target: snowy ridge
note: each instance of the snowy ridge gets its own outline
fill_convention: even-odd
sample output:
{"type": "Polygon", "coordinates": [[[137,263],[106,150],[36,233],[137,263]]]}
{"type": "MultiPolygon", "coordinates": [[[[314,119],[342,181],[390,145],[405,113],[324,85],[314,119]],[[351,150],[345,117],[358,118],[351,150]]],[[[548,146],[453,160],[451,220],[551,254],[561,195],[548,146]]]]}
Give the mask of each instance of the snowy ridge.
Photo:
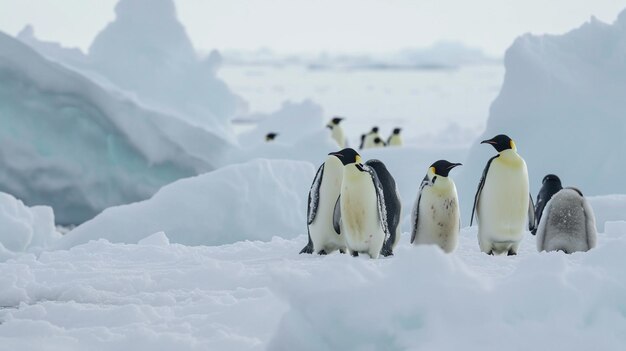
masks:
{"type": "Polygon", "coordinates": [[[47,252],[40,256],[26,255],[0,266],[0,306],[0,342],[8,349],[32,350],[42,345],[68,350],[144,348],[190,350],[323,350],[327,349],[442,350],[478,349],[501,350],[503,343],[509,343],[511,349],[621,350],[626,344],[626,318],[623,301],[626,290],[623,275],[626,235],[599,234],[599,247],[584,254],[536,253],[533,235],[526,233],[518,257],[490,257],[479,252],[474,228],[464,228],[460,234],[458,250],[448,256],[434,246],[412,247],[408,242],[408,234],[403,236],[392,258],[375,260],[338,254],[325,256],[297,254],[306,241],[306,234],[291,240],[276,238],[266,243],[248,241],[217,247],[191,247],[179,245],[127,245],[96,241],[64,251],[47,252]]]}

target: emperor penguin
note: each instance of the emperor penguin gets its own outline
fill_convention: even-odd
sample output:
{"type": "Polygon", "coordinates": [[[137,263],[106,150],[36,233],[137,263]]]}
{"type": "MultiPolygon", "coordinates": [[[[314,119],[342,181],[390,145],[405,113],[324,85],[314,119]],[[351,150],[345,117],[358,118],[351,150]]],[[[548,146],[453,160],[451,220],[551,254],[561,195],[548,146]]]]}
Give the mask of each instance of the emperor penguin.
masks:
{"type": "Polygon", "coordinates": [[[392,133],[389,137],[387,141],[387,145],[390,146],[402,146],[403,142],[402,138],[400,134],[401,132],[401,128],[395,128],[392,133]]]}
{"type": "Polygon", "coordinates": [[[336,156],[329,154],[325,161],[318,169],[311,186],[308,197],[307,217],[308,233],[308,243],[300,252],[299,254],[316,252],[321,255],[325,255],[338,250],[343,253],[345,252],[345,235],[341,235],[341,231],[339,225],[339,198],[343,175],[343,164],[336,156]]]}
{"type": "MultiPolygon", "coordinates": [[[[551,198],[551,197],[562,189],[561,181],[558,176],[553,174],[549,174],[544,177],[542,182],[542,186],[537,196],[535,211],[536,222],[538,227],[540,225],[543,211],[547,203],[551,198]]],[[[531,231],[534,236],[536,233],[537,227],[531,231]]]]}
{"type": "Polygon", "coordinates": [[[506,253],[510,255],[516,255],[523,235],[526,219],[531,232],[535,227],[534,205],[530,194],[527,167],[525,161],[518,153],[514,141],[506,135],[501,134],[480,143],[492,145],[499,153],[488,161],[481,177],[475,197],[470,226],[473,224],[474,212],[478,220],[478,239],[481,251],[491,255],[506,253]]]}
{"type": "Polygon", "coordinates": [[[271,133],[267,133],[265,139],[266,142],[270,142],[274,140],[278,135],[278,133],[270,132],[271,133]]]}
{"type": "Polygon", "coordinates": [[[400,236],[401,203],[395,181],[383,163],[378,160],[370,160],[363,165],[360,155],[350,147],[333,154],[339,158],[344,166],[340,198],[340,226],[342,235],[345,235],[346,245],[349,251],[353,256],[357,256],[361,253],[366,253],[373,259],[378,258],[379,254],[386,256],[393,255],[393,249],[397,243],[400,236]]]}
{"type": "Polygon", "coordinates": [[[460,163],[451,163],[445,160],[439,160],[430,166],[426,175],[422,181],[412,215],[412,230],[411,243],[415,245],[430,244],[438,245],[444,252],[450,253],[456,248],[460,226],[460,215],[458,197],[455,183],[449,176],[449,172],[454,168],[461,165],[460,163]]]}
{"type": "Polygon", "coordinates": [[[341,126],[340,127],[340,122],[345,119],[341,117],[335,117],[325,126],[331,130],[331,137],[335,140],[339,147],[340,148],[345,148],[346,146],[346,142],[343,130],[341,126]]]}
{"type": "Polygon", "coordinates": [[[375,125],[371,130],[365,137],[362,143],[363,143],[363,147],[364,149],[376,147],[375,140],[377,138],[381,139],[380,138],[379,132],[378,134],[379,128],[375,125]]]}
{"type": "Polygon", "coordinates": [[[377,148],[381,147],[385,147],[386,145],[386,144],[380,137],[376,137],[373,141],[373,147],[377,148]]]}
{"type": "Polygon", "coordinates": [[[570,253],[582,251],[588,251],[596,246],[597,235],[594,212],[580,190],[572,187],[567,187],[557,192],[546,204],[542,218],[537,231],[537,247],[538,251],[562,251],[569,254],[570,253]]]}

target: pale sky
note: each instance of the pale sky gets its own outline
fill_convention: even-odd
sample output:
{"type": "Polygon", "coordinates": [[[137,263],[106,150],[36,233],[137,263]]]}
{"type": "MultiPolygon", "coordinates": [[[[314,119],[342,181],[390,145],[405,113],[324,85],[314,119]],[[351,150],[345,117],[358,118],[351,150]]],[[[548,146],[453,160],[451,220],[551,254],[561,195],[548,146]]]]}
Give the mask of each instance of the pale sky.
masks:
{"type": "MultiPolygon", "coordinates": [[[[626,8],[626,0],[221,0],[176,0],[179,16],[197,49],[203,51],[214,49],[241,49],[252,50],[262,47],[268,47],[280,52],[355,51],[381,52],[408,47],[423,47],[439,40],[454,40],[485,49],[490,54],[500,56],[518,35],[528,32],[558,34],[579,26],[593,15],[605,22],[612,23],[622,9],[626,8]]],[[[15,35],[25,24],[33,24],[38,38],[62,42],[66,46],[88,48],[95,35],[114,17],[113,9],[117,0],[0,0],[0,30],[15,35]]]]}

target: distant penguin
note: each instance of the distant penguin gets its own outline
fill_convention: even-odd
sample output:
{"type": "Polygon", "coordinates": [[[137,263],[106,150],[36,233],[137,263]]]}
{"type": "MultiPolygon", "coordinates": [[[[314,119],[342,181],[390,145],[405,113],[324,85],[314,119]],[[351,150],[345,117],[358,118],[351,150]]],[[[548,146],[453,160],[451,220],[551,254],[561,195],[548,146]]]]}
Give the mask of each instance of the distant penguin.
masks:
{"type": "Polygon", "coordinates": [[[340,122],[345,119],[341,117],[335,117],[325,126],[331,130],[331,137],[335,140],[339,147],[340,148],[345,148],[346,146],[346,142],[343,130],[341,126],[340,127],[340,122]]]}
{"type": "Polygon", "coordinates": [[[387,146],[402,146],[403,142],[402,138],[400,134],[401,132],[401,128],[395,128],[392,133],[389,137],[387,141],[387,146]]]}
{"type": "Polygon", "coordinates": [[[380,137],[376,137],[373,142],[373,147],[378,148],[387,146],[386,145],[386,144],[380,137]]]}
{"type": "Polygon", "coordinates": [[[278,135],[278,133],[270,132],[272,133],[267,133],[265,139],[266,142],[270,142],[274,140],[278,135]]]}
{"type": "Polygon", "coordinates": [[[453,168],[462,165],[458,163],[451,163],[445,160],[439,160],[431,165],[421,184],[418,196],[412,213],[412,234],[411,241],[414,245],[427,244],[436,244],[446,253],[452,252],[456,248],[460,226],[460,215],[458,197],[454,181],[449,177],[449,173],[453,168]]]}
{"type": "MultiPolygon", "coordinates": [[[[542,183],[542,187],[539,192],[537,196],[535,211],[536,223],[538,227],[540,225],[541,221],[542,214],[545,206],[552,196],[561,190],[562,186],[559,177],[553,174],[547,174],[543,179],[542,183]]],[[[531,231],[534,236],[536,233],[537,227],[531,231]]]]}
{"type": "Polygon", "coordinates": [[[307,219],[309,240],[307,245],[299,253],[311,253],[316,252],[321,255],[329,254],[336,250],[345,251],[345,241],[339,227],[339,203],[338,199],[340,194],[343,174],[343,163],[335,156],[330,153],[326,160],[319,168],[315,176],[308,195],[307,219]]]}
{"type": "Polygon", "coordinates": [[[360,141],[359,150],[362,150],[364,148],[364,144],[366,136],[366,134],[362,134],[360,138],[360,141]]]}
{"type": "Polygon", "coordinates": [[[386,256],[393,254],[393,249],[399,238],[400,234],[399,224],[401,216],[401,205],[395,181],[381,161],[377,160],[370,160],[365,165],[361,163],[361,156],[350,147],[333,154],[344,164],[344,169],[340,200],[340,225],[342,233],[345,237],[347,248],[352,255],[357,257],[359,253],[366,253],[372,258],[378,258],[379,254],[386,256]]]}
{"type": "Polygon", "coordinates": [[[377,126],[374,126],[370,132],[366,135],[363,141],[363,147],[364,149],[377,147],[375,143],[375,139],[381,137],[378,133],[379,129],[377,126]]]}
{"type": "Polygon", "coordinates": [[[594,213],[591,207],[582,194],[578,189],[569,187],[561,190],[552,196],[544,208],[543,215],[537,231],[537,247],[538,251],[562,251],[566,253],[570,253],[582,251],[588,251],[596,246],[597,237],[595,219],[594,213]]]}
{"type": "Polygon", "coordinates": [[[522,157],[518,154],[515,143],[508,136],[500,134],[491,139],[482,141],[481,143],[490,144],[498,151],[498,155],[494,156],[488,161],[481,177],[475,198],[470,225],[473,221],[474,213],[476,213],[478,221],[478,238],[481,251],[491,255],[505,253],[509,255],[516,255],[523,235],[526,219],[531,232],[535,227],[534,207],[529,191],[528,173],[526,164],[522,157]]]}

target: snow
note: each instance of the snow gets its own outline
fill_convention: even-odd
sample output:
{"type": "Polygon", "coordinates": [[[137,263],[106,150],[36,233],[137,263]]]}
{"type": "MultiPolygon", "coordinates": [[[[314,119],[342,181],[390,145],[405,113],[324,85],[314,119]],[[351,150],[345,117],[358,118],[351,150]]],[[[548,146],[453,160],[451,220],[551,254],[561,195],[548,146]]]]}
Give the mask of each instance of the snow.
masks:
{"type": "Polygon", "coordinates": [[[229,145],[224,139],[202,129],[194,127],[171,116],[143,108],[132,101],[102,88],[72,71],[45,59],[19,41],[0,33],[0,156],[0,189],[16,196],[29,204],[44,204],[54,207],[59,224],[76,224],[92,217],[106,207],[146,199],[163,185],[175,180],[215,169],[221,163],[220,158],[229,145]]]}
{"type": "Polygon", "coordinates": [[[31,207],[25,206],[23,202],[8,194],[4,193],[0,193],[0,263],[10,258],[17,257],[18,254],[24,252],[38,252],[48,247],[55,240],[61,236],[55,229],[54,215],[52,209],[46,206],[37,206],[31,207]]]}
{"type": "MultiPolygon", "coordinates": [[[[468,166],[463,174],[468,180],[459,188],[462,193],[469,193],[476,185],[486,161],[493,150],[477,142],[502,133],[508,134],[516,143],[520,153],[528,165],[532,193],[536,194],[545,175],[551,173],[559,175],[565,185],[578,187],[586,195],[602,195],[626,193],[626,182],[617,180],[618,175],[626,174],[626,163],[621,161],[626,150],[626,140],[623,136],[626,125],[626,101],[623,94],[626,89],[626,9],[613,24],[606,24],[594,18],[580,27],[562,35],[545,35],[539,36],[528,34],[519,37],[507,51],[505,58],[506,75],[499,95],[492,104],[486,129],[469,152],[468,166]]],[[[471,206],[467,197],[463,203],[465,208],[471,206]]]]}
{"type": "Polygon", "coordinates": [[[306,229],[307,195],[315,170],[309,162],[259,159],[247,163],[227,166],[215,171],[191,178],[179,180],[160,189],[151,199],[138,203],[109,208],[96,217],[71,231],[55,244],[55,248],[70,248],[76,245],[103,238],[112,242],[135,243],[151,234],[163,231],[171,242],[189,245],[219,245],[244,240],[270,240],[273,236],[294,237],[306,229]]]}
{"type": "Polygon", "coordinates": [[[32,350],[41,348],[71,350],[167,349],[190,350],[322,350],[326,349],[445,350],[473,349],[500,350],[504,344],[513,349],[622,350],[626,344],[626,317],[623,300],[626,293],[623,272],[626,232],[615,235],[600,234],[598,247],[584,254],[536,253],[533,235],[526,233],[518,257],[491,257],[479,252],[475,227],[461,230],[458,249],[448,256],[434,246],[411,247],[407,233],[402,237],[393,257],[377,260],[338,254],[325,256],[297,254],[306,241],[306,234],[289,240],[276,237],[268,242],[244,241],[222,246],[207,246],[113,244],[103,240],[95,241],[64,251],[43,252],[40,256],[24,255],[0,265],[0,331],[0,341],[6,349],[32,350]]]}

